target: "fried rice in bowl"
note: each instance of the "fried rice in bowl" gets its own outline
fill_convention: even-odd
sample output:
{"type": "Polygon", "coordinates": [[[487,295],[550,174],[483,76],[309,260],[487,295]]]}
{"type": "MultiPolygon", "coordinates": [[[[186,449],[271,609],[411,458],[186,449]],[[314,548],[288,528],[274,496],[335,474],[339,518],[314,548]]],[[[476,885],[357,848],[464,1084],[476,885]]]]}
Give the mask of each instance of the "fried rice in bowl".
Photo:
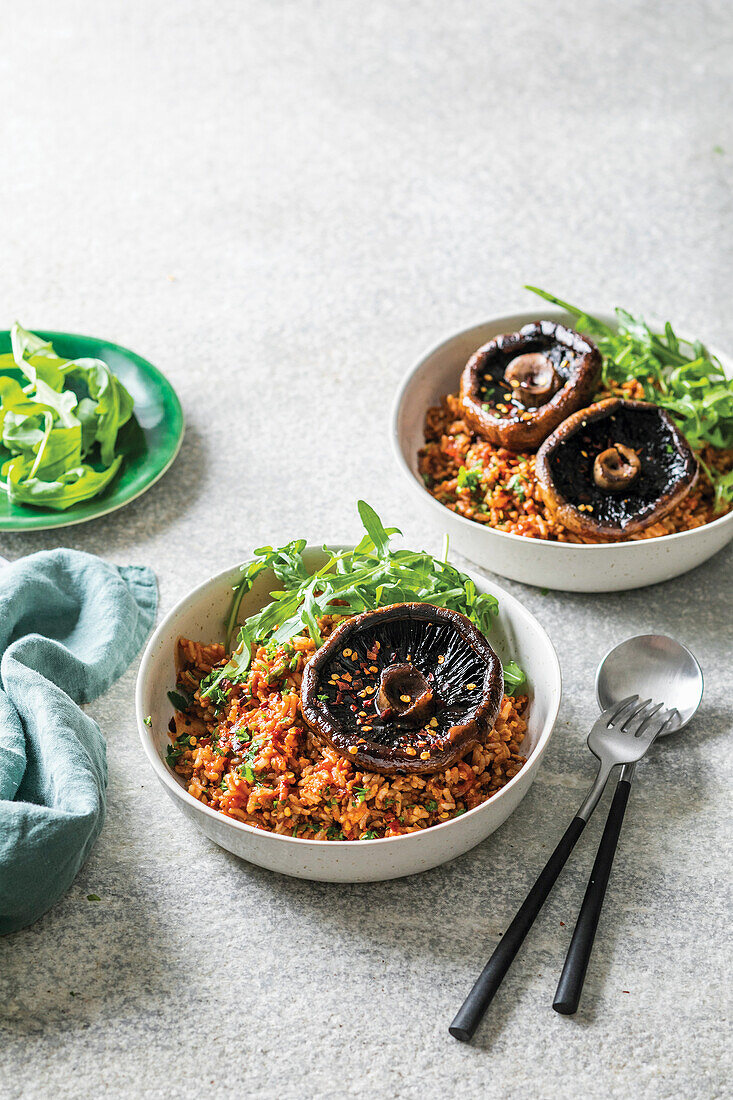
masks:
{"type": "MultiPolygon", "coordinates": [[[[692,493],[668,516],[630,540],[609,542],[583,542],[550,522],[538,489],[534,455],[514,453],[472,435],[464,423],[458,394],[462,373],[477,348],[535,322],[539,313],[551,323],[570,327],[577,322],[573,314],[544,309],[499,317],[456,333],[424,354],[403,380],[393,406],[392,441],[395,457],[417,501],[422,503],[427,518],[449,534],[452,547],[473,562],[513,580],[543,588],[579,592],[612,592],[664,582],[701,564],[733,540],[733,506],[727,504],[720,513],[712,507],[709,479],[701,474],[692,493]]],[[[730,462],[733,450],[715,451],[703,451],[709,469],[720,478],[731,482],[730,462]]],[[[733,360],[712,349],[731,385],[733,360]]],[[[641,398],[640,384],[629,382],[617,395],[641,398]]],[[[614,316],[602,313],[597,316],[612,330],[618,323],[614,316]]]]}
{"type": "MultiPolygon", "coordinates": [[[[351,882],[384,880],[428,869],[464,853],[500,826],[528,791],[552,733],[561,697],[560,668],[552,645],[543,629],[515,598],[475,574],[468,574],[477,594],[496,596],[499,606],[487,637],[503,663],[521,667],[527,679],[515,696],[503,695],[494,726],[466,757],[433,774],[382,774],[362,769],[319,737],[302,718],[299,693],[303,670],[317,648],[306,629],[284,643],[254,644],[246,677],[223,703],[215,693],[203,697],[202,683],[211,685],[227,664],[226,625],[234,590],[242,581],[239,565],[212,578],[183,599],[160,624],[145,650],[138,679],[136,701],[139,730],[145,752],[161,784],[183,813],[216,843],[243,859],[278,872],[315,880],[351,882]]],[[[263,609],[279,581],[269,568],[256,575],[237,608],[239,623],[263,609]]],[[[301,561],[312,574],[329,559],[321,547],[304,547],[301,561]]],[[[346,615],[318,618],[321,644],[346,615]]]]}

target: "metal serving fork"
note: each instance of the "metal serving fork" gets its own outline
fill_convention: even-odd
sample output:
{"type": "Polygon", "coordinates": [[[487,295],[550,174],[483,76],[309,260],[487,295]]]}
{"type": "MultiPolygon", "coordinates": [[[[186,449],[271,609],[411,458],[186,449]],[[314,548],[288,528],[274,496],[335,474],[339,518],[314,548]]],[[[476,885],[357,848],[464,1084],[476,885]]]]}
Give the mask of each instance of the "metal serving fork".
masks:
{"type": "Polygon", "coordinates": [[[639,695],[634,695],[604,710],[591,729],[587,743],[591,751],[599,760],[597,776],[586,798],[489,960],[449,1027],[450,1034],[461,1041],[469,1042],[543,905],[600,798],[613,768],[619,765],[633,764],[642,758],[655,739],[676,714],[673,710],[660,712],[662,704],[655,704],[650,700],[639,701],[639,695]]]}

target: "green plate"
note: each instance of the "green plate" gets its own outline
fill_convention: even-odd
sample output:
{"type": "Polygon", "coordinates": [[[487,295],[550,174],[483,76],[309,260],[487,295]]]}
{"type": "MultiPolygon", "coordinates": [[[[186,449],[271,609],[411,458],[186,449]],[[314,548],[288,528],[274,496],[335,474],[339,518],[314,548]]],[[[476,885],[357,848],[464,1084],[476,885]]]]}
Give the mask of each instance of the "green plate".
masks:
{"type": "MultiPolygon", "coordinates": [[[[130,350],[113,343],[87,336],[33,329],[38,336],[50,341],[58,354],[69,359],[88,357],[102,359],[129,391],[134,400],[133,418],[119,431],[117,449],[126,456],[118,475],[102,494],[62,512],[10,502],[4,489],[0,485],[0,531],[47,530],[86,522],[117,510],[138,497],[154,484],[169,468],[180,449],[184,430],[183,415],[179,399],[171,385],[157,368],[130,350]]],[[[10,332],[0,330],[0,353],[11,351],[10,332]]]]}

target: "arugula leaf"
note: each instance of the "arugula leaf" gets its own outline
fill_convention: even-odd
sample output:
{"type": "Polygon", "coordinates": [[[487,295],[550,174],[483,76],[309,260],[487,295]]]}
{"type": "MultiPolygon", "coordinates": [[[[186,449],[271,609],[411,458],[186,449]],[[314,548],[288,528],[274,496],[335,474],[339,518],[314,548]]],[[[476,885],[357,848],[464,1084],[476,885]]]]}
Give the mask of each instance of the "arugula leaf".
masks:
{"type": "Polygon", "coordinates": [[[312,576],[302,559],[305,540],[294,541],[281,548],[264,547],[254,552],[257,559],[242,566],[242,580],[234,589],[227,625],[229,648],[234,633],[242,598],[262,570],[272,567],[283,585],[282,589],[270,593],[271,602],[246,620],[239,628],[232,657],[224,667],[213,672],[202,685],[201,697],[223,702],[231,685],[242,682],[247,676],[254,648],[267,642],[282,644],[307,630],[318,646],[322,642],[317,620],[325,615],[350,615],[396,602],[424,602],[461,611],[486,635],[499,609],[495,596],[477,592],[472,580],[449,563],[423,552],[390,548],[392,537],[399,532],[394,528],[386,528],[370,506],[361,500],[357,505],[367,533],[353,550],[333,551],[324,546],[328,557],[324,565],[312,576]]]}
{"type": "Polygon", "coordinates": [[[522,669],[513,661],[510,661],[503,666],[504,678],[504,686],[506,694],[510,695],[514,695],[521,686],[526,682],[526,678],[522,669]]]}
{"type": "Polygon", "coordinates": [[[378,555],[383,557],[387,554],[390,536],[383,526],[376,512],[364,500],[358,500],[357,505],[359,515],[378,555]]]}

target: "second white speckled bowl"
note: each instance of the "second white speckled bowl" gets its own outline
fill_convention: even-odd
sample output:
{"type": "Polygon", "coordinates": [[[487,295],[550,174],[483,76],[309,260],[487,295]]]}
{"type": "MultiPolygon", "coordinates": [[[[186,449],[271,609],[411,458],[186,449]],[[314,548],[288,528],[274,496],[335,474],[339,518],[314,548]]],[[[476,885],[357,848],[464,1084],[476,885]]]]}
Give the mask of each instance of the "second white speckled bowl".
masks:
{"type": "MultiPolygon", "coordinates": [[[[552,732],[561,700],[561,670],[552,644],[540,624],[515,598],[476,574],[471,575],[478,591],[496,594],[500,610],[489,638],[502,660],[513,658],[522,666],[528,678],[530,705],[523,749],[528,759],[521,771],[485,803],[459,817],[428,829],[399,837],[352,841],[317,841],[279,835],[250,827],[204,805],[186,791],[182,781],[165,763],[166,748],[170,743],[166,728],[173,712],[166,692],[175,686],[174,652],[179,635],[202,641],[223,640],[224,626],[234,584],[241,578],[238,565],[216,576],[189,594],[168,614],[152,636],[143,655],[136,688],[137,719],[143,749],[160,783],[182,812],[213,841],[243,859],[281,873],[307,879],[342,882],[362,882],[389,879],[429,869],[466,852],[498,828],[517,807],[533,781],[552,732]]],[[[276,581],[272,573],[262,573],[242,602],[241,617],[252,614],[267,602],[276,581]]],[[[304,554],[307,567],[315,571],[325,561],[322,549],[310,546],[304,554]]]]}
{"type": "MultiPolygon", "coordinates": [[[[694,568],[723,548],[733,537],[733,512],[697,529],[652,539],[597,545],[577,545],[528,538],[495,530],[457,514],[438,502],[426,489],[417,468],[417,455],[424,442],[424,423],[426,411],[446,394],[457,391],[461,372],[472,352],[498,334],[514,331],[541,317],[559,321],[572,327],[572,316],[540,307],[534,312],[501,317],[458,332],[424,355],[406,376],[398,392],[393,410],[392,441],[398,464],[434,525],[449,533],[451,546],[478,564],[511,579],[546,588],[584,592],[620,591],[662,582],[694,568]]],[[[733,377],[733,361],[715,351],[729,377],[733,377]]],[[[598,314],[611,325],[614,317],[598,314]]]]}

